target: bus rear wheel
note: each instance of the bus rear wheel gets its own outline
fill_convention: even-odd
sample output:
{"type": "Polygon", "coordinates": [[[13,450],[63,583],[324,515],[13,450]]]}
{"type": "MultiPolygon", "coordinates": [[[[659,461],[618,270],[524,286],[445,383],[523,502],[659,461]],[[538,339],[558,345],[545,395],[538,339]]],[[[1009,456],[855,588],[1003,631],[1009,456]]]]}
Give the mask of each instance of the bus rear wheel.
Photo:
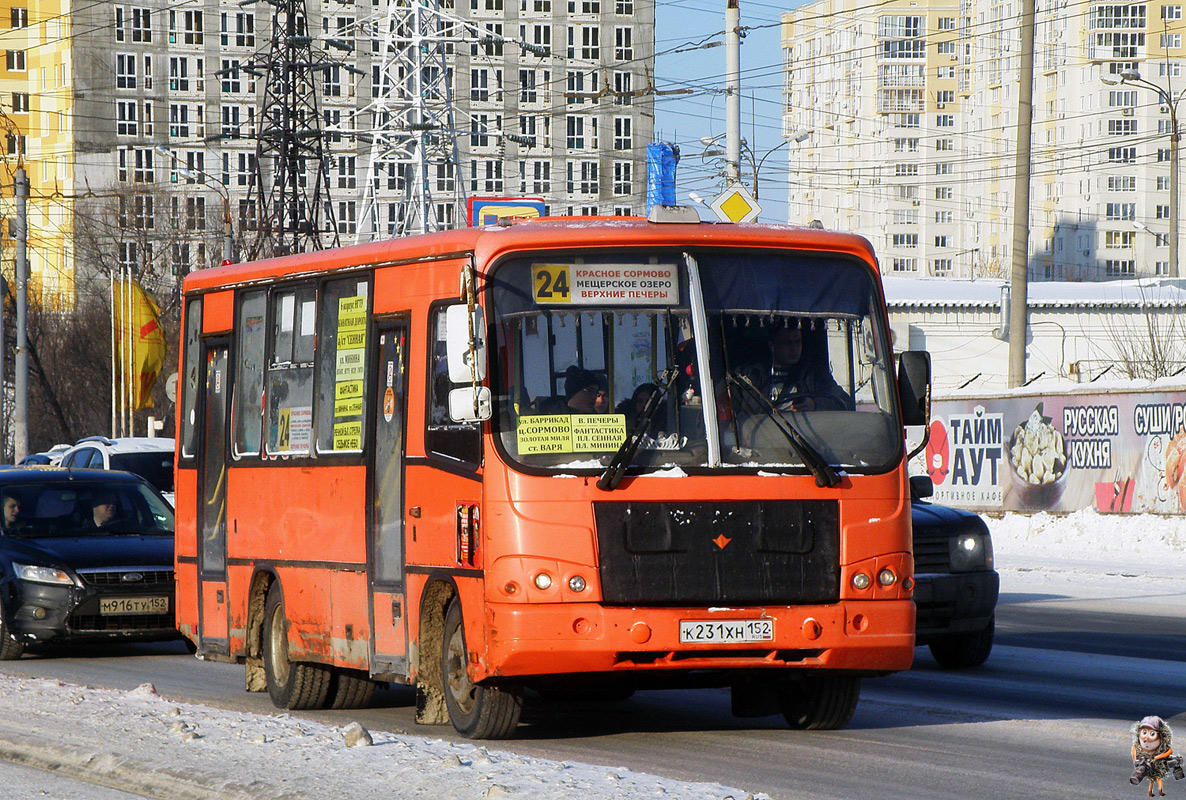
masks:
{"type": "Polygon", "coordinates": [[[819,675],[785,683],[779,690],[779,701],[781,712],[791,728],[797,730],[836,730],[844,728],[854,715],[859,700],[860,688],[860,678],[844,675],[819,675]]]}
{"type": "Polygon", "coordinates": [[[370,705],[377,684],[362,673],[346,669],[333,669],[329,690],[327,694],[327,707],[334,709],[356,709],[365,708],[370,705]]]}
{"type": "Polygon", "coordinates": [[[279,583],[274,583],[269,590],[266,598],[263,631],[263,659],[268,692],[275,706],[292,710],[324,708],[327,700],[331,674],[327,668],[319,664],[290,661],[288,649],[288,622],[285,614],[283,594],[279,583]]]}
{"type": "Polygon", "coordinates": [[[450,721],[458,732],[467,738],[482,739],[502,739],[510,737],[517,726],[522,709],[521,698],[517,691],[497,687],[474,684],[467,671],[468,659],[460,602],[453,600],[446,613],[441,657],[441,672],[445,702],[450,721]]]}

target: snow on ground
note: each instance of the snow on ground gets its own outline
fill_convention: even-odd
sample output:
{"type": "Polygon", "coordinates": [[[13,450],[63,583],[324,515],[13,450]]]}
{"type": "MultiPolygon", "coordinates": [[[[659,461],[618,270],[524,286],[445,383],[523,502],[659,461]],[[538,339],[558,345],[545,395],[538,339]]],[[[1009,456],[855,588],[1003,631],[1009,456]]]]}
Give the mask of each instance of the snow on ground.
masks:
{"type": "Polygon", "coordinates": [[[1051,514],[986,516],[993,539],[997,568],[1001,575],[1002,602],[1009,602],[1010,595],[1041,593],[1068,599],[1139,599],[1142,609],[1180,614],[1186,599],[1186,517],[1102,514],[1090,509],[1063,516],[1051,514]]]}
{"type": "Polygon", "coordinates": [[[258,715],[174,702],[160,696],[149,683],[131,691],[76,686],[49,680],[0,676],[0,758],[71,774],[82,774],[111,786],[174,800],[221,798],[240,800],[316,800],[347,797],[356,800],[519,798],[537,800],[580,797],[584,800],[659,798],[663,800],[742,800],[755,795],[715,784],[691,783],[637,773],[623,768],[553,761],[499,752],[495,747],[371,731],[372,745],[347,746],[350,726],[336,727],[296,718],[288,714],[258,715]]]}
{"type": "MultiPolygon", "coordinates": [[[[256,715],[172,702],[147,685],[129,692],[0,675],[0,758],[100,780],[110,786],[176,800],[220,798],[262,800],[349,797],[353,800],[407,800],[415,798],[558,800],[578,796],[585,800],[657,798],[664,800],[741,800],[766,797],[715,784],[681,782],[619,768],[525,757],[499,751],[496,744],[451,743],[439,739],[372,731],[373,745],[347,747],[347,729],[301,720],[288,714],[256,715]]],[[[1010,595],[1043,592],[1058,598],[1092,598],[1138,594],[1180,601],[1186,586],[1186,520],[1146,515],[1123,517],[1086,511],[1062,517],[1048,515],[988,517],[1002,579],[1002,601],[1008,603],[1010,595]]],[[[0,782],[8,778],[0,766],[0,782]]]]}

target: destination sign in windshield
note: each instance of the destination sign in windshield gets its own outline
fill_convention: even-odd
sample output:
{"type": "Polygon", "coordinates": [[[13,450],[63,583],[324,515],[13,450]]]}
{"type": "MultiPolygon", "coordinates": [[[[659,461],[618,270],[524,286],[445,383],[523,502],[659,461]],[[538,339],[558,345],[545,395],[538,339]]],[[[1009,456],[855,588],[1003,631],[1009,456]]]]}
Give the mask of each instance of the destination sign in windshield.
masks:
{"type": "Polygon", "coordinates": [[[677,267],[673,264],[623,265],[592,264],[588,265],[570,264],[547,265],[543,263],[533,268],[534,297],[537,303],[547,304],[596,305],[674,305],[678,303],[677,267]]]}

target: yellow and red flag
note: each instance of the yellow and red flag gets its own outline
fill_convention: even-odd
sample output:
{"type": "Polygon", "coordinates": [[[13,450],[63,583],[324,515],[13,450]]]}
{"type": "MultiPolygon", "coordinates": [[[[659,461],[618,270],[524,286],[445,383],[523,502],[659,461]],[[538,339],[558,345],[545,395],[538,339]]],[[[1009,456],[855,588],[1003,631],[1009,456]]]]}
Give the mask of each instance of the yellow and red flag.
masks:
{"type": "Polygon", "coordinates": [[[166,342],[159,318],[160,308],[135,281],[115,281],[113,285],[113,315],[115,322],[117,345],[117,374],[121,376],[121,384],[127,387],[128,381],[122,380],[126,372],[131,374],[131,409],[136,410],[153,407],[152,388],[162,368],[166,352],[166,342]]]}

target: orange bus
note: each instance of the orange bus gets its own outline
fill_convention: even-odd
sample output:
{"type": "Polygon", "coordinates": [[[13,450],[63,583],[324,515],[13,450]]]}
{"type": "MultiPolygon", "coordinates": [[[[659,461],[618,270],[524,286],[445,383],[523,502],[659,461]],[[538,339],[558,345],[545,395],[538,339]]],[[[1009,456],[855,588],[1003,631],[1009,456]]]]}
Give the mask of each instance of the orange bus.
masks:
{"type": "Polygon", "coordinates": [[[177,619],[181,631],[206,659],[244,663],[247,690],[268,691],[279,708],[347,708],[366,704],[378,681],[415,684],[418,723],[445,724],[474,739],[507,737],[518,724],[524,691],[625,693],[644,687],[725,686],[740,717],[781,713],[793,728],[843,728],[857,707],[861,678],[909,668],[915,645],[910,515],[903,426],[926,423],[930,361],[920,352],[894,357],[874,253],[864,238],[812,229],[706,223],[664,207],[647,219],[566,218],[518,221],[203,270],[185,279],[176,480],[177,619]]]}

